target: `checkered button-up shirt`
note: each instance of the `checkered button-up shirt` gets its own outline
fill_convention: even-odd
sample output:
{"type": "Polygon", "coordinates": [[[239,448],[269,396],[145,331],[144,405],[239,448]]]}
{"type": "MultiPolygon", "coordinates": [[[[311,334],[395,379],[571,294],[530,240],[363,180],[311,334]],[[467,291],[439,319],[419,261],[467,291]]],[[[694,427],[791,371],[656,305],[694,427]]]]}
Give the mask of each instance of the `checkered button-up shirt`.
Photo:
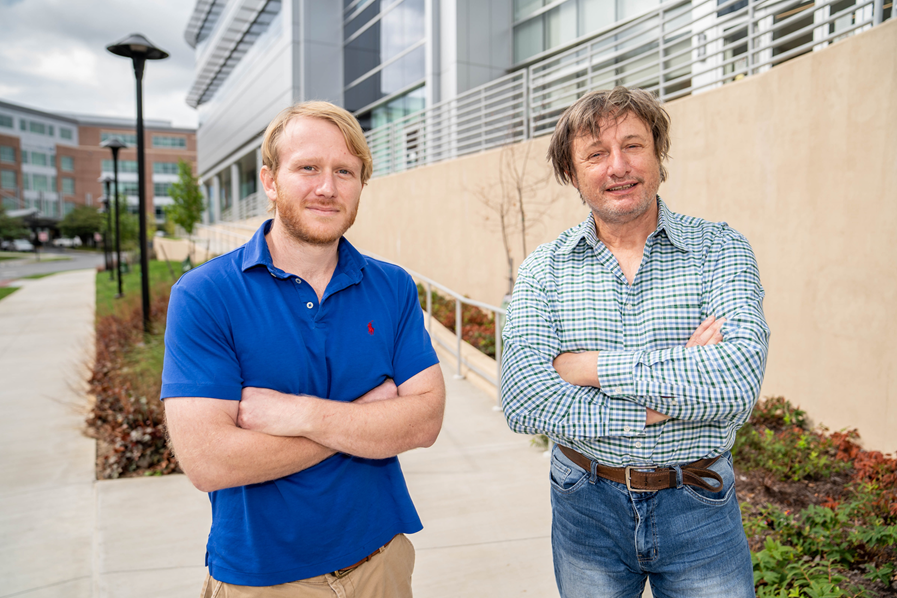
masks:
{"type": "Polygon", "coordinates": [[[735,433],[749,416],[759,394],[766,363],[769,332],[762,310],[763,291],[753,251],[744,237],[724,223],[716,223],[672,213],[659,198],[658,228],[646,240],[642,262],[631,286],[614,256],[598,238],[593,217],[563,233],[556,241],[540,246],[520,267],[503,335],[502,405],[511,429],[521,433],[542,433],[608,466],[642,465],[659,466],[684,463],[726,452],[734,443],[735,433]],[[598,350],[597,373],[601,388],[574,386],[562,380],[551,364],[558,354],[598,350]],[[694,330],[709,316],[726,317],[721,344],[709,346],[684,347],[694,330]],[[646,406],[672,417],[663,423],[645,427],[646,406]]]}

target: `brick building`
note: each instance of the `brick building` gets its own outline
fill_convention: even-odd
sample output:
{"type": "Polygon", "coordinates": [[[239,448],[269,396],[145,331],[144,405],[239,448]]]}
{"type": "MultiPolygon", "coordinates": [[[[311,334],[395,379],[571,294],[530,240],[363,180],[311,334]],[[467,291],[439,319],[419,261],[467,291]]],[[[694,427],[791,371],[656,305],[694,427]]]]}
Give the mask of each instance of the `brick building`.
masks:
{"type": "MultiPolygon", "coordinates": [[[[119,192],[127,197],[129,209],[136,213],[138,204],[138,190],[136,156],[136,135],[134,121],[122,118],[53,113],[0,101],[0,198],[6,210],[35,208],[43,217],[59,220],[77,205],[98,206],[106,191],[99,179],[113,172],[111,151],[100,146],[109,137],[118,137],[128,146],[119,152],[119,192]]],[[[169,185],[177,179],[177,163],[181,158],[196,166],[196,138],[194,129],[172,127],[169,121],[145,120],[145,180],[148,209],[157,225],[165,221],[164,206],[172,202],[168,193],[169,185]]]]}

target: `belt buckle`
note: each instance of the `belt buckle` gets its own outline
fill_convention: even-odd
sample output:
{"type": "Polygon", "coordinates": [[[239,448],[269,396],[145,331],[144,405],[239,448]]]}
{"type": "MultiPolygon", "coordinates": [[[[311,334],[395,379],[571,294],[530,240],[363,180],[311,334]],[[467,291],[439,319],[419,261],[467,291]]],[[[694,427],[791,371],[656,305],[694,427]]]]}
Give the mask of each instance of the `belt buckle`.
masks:
{"type": "Polygon", "coordinates": [[[344,577],[353,571],[356,567],[349,567],[349,568],[338,570],[331,573],[336,579],[340,579],[344,577]]]}
{"type": "Polygon", "coordinates": [[[632,487],[631,482],[631,471],[635,468],[632,466],[626,466],[624,469],[625,484],[628,491],[632,492],[643,493],[648,493],[653,492],[652,490],[636,489],[632,487]]]}

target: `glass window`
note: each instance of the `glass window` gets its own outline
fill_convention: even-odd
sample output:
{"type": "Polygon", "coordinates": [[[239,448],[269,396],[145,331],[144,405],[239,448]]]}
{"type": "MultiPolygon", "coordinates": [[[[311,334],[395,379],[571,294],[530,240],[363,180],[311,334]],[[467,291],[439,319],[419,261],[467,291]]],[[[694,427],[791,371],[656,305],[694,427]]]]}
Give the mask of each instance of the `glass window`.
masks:
{"type": "Polygon", "coordinates": [[[54,192],[58,190],[57,183],[57,178],[55,175],[51,175],[50,178],[50,190],[54,192]]]}
{"type": "Polygon", "coordinates": [[[42,123],[37,122],[33,121],[29,121],[29,131],[33,133],[40,134],[44,135],[47,134],[46,126],[42,123]]]}
{"type": "Polygon", "coordinates": [[[153,162],[153,174],[178,174],[178,162],[153,162]]]}
{"type": "Polygon", "coordinates": [[[383,68],[381,78],[381,97],[395,93],[423,79],[425,75],[425,47],[421,45],[401,58],[383,68]]]}
{"type": "Polygon", "coordinates": [[[173,148],[186,149],[186,138],[182,137],[164,136],[155,136],[154,134],[152,144],[154,148],[173,148]]]}
{"type": "MultiPolygon", "coordinates": [[[[130,181],[124,182],[120,180],[118,185],[119,189],[119,194],[129,196],[139,196],[139,187],[137,182],[130,181]]],[[[114,189],[114,183],[113,186],[114,189]]]]}
{"type": "Polygon", "coordinates": [[[642,13],[659,5],[660,1],[658,0],[617,0],[617,12],[619,19],[625,19],[638,14],[642,13]]]}
{"type": "Polygon", "coordinates": [[[554,48],[572,41],[577,37],[577,13],[575,1],[568,1],[560,6],[556,7],[545,14],[545,28],[546,36],[545,45],[546,49],[554,48]]]}
{"type": "Polygon", "coordinates": [[[519,63],[543,51],[543,42],[542,17],[526,22],[515,28],[514,33],[514,61],[519,63]]]}
{"type": "Polygon", "coordinates": [[[62,189],[62,193],[65,194],[70,194],[70,195],[75,193],[74,179],[69,177],[64,177],[61,179],[62,189]]]}
{"type": "Polygon", "coordinates": [[[368,23],[380,13],[380,0],[373,0],[373,2],[366,3],[364,2],[352,9],[349,14],[350,16],[354,14],[355,16],[350,18],[344,25],[344,40],[349,38],[363,26],[368,23]],[[362,12],[358,12],[360,8],[362,12]]]}
{"type": "Polygon", "coordinates": [[[111,138],[116,137],[118,138],[129,147],[133,147],[137,145],[136,134],[123,133],[115,132],[101,132],[101,143],[106,141],[111,138]]]}
{"type": "Polygon", "coordinates": [[[22,177],[22,185],[24,190],[30,190],[31,188],[31,178],[29,174],[30,173],[23,173],[22,177]]]}
{"type": "Polygon", "coordinates": [[[580,36],[589,34],[611,25],[615,22],[615,10],[614,3],[606,0],[580,0],[580,6],[581,14],[579,20],[579,24],[580,28],[579,33],[580,36]]]}
{"type": "Polygon", "coordinates": [[[4,146],[0,146],[0,162],[14,163],[16,162],[15,151],[15,147],[4,146]]]}
{"type": "Polygon", "coordinates": [[[381,18],[381,62],[387,62],[401,52],[424,38],[424,0],[405,0],[381,18]]]}
{"type": "Polygon", "coordinates": [[[346,45],[344,51],[344,84],[348,85],[373,69],[380,65],[380,33],[379,22],[346,45]]]}
{"type": "Polygon", "coordinates": [[[48,125],[47,128],[47,134],[50,136],[54,136],[54,126],[52,125],[48,125]]]}
{"type": "Polygon", "coordinates": [[[514,20],[518,21],[527,17],[540,8],[545,4],[544,0],[514,0],[514,20]]]}
{"type": "Polygon", "coordinates": [[[59,159],[60,169],[67,172],[71,172],[74,171],[74,162],[73,157],[69,156],[60,156],[59,159]]]}
{"type": "Polygon", "coordinates": [[[164,197],[169,196],[170,186],[171,188],[171,183],[154,183],[154,197],[164,197]]]}
{"type": "Polygon", "coordinates": [[[41,152],[31,151],[30,154],[30,163],[39,166],[48,166],[48,158],[47,154],[41,152]]]}
{"type": "Polygon", "coordinates": [[[35,191],[42,191],[46,192],[50,191],[50,181],[48,176],[39,174],[32,174],[32,189],[35,191]]]}
{"type": "Polygon", "coordinates": [[[0,188],[8,190],[12,190],[16,189],[16,172],[8,170],[0,170],[0,188]]]}
{"type": "MultiPolygon", "coordinates": [[[[118,160],[118,173],[136,173],[138,170],[136,160],[118,160]]],[[[111,159],[106,159],[102,160],[102,164],[101,168],[104,173],[114,173],[114,161],[111,159]]]]}
{"type": "Polygon", "coordinates": [[[351,112],[358,110],[376,101],[382,97],[380,93],[380,72],[376,72],[356,85],[345,90],[344,95],[345,108],[351,112]]]}
{"type": "Polygon", "coordinates": [[[27,121],[24,119],[20,119],[20,130],[25,131],[27,131],[27,121]]]}
{"type": "Polygon", "coordinates": [[[61,139],[72,140],[73,138],[73,130],[65,127],[60,127],[59,134],[61,139]]]}
{"type": "Polygon", "coordinates": [[[10,128],[14,128],[14,122],[12,117],[4,114],[0,114],[0,127],[10,128]]]}

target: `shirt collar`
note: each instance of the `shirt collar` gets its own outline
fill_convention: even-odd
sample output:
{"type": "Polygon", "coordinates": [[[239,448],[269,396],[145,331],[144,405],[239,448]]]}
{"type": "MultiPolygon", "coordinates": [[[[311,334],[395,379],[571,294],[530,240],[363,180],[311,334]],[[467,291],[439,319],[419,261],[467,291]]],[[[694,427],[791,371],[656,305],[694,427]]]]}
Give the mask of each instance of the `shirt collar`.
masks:
{"type": "MultiPolygon", "coordinates": [[[[274,266],[272,257],[266,241],[266,235],[270,232],[273,222],[272,218],[263,223],[250,240],[245,245],[242,266],[244,272],[253,267],[264,266],[274,276],[278,278],[287,278],[291,275],[274,266]]],[[[340,288],[359,282],[362,278],[362,271],[366,264],[366,258],[343,236],[338,243],[338,262],[331,281],[332,285],[335,280],[340,288]]]]}
{"type": "MultiPolygon", "coordinates": [[[[682,232],[673,212],[671,212],[661,198],[657,195],[658,213],[658,221],[656,229],[648,238],[655,237],[662,231],[674,246],[683,251],[688,251],[688,248],[682,240],[682,232]]],[[[570,236],[559,248],[560,253],[569,253],[583,240],[594,249],[600,242],[597,235],[597,230],[593,215],[590,210],[588,218],[575,228],[570,236]]]]}

